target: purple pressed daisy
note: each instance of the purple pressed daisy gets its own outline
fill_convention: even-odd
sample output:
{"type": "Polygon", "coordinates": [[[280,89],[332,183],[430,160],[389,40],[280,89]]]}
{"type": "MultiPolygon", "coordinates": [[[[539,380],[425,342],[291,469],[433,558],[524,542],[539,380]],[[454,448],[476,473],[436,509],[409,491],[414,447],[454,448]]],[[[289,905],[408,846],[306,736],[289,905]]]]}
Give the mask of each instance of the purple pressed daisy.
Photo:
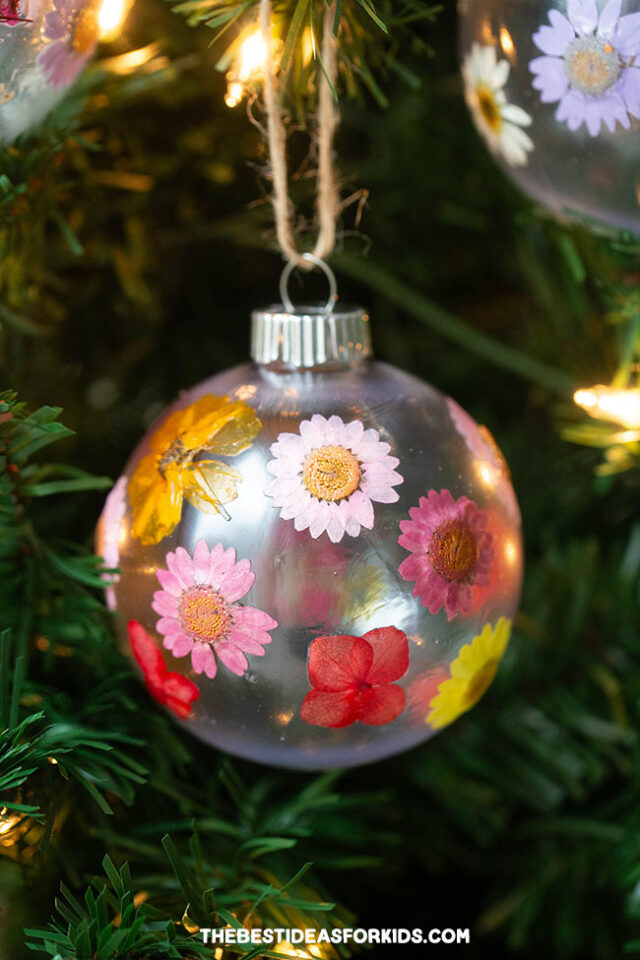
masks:
{"type": "Polygon", "coordinates": [[[567,123],[570,130],[576,131],[585,123],[591,136],[598,136],[603,122],[612,133],[618,121],[625,129],[630,129],[631,117],[640,118],[640,12],[621,16],[622,0],[609,0],[599,13],[596,0],[567,0],[567,16],[554,8],[549,13],[550,26],[544,24],[533,37],[534,43],[544,55],[531,60],[529,67],[534,75],[533,86],[540,91],[542,103],[559,102],[556,115],[558,121],[567,123]]]}

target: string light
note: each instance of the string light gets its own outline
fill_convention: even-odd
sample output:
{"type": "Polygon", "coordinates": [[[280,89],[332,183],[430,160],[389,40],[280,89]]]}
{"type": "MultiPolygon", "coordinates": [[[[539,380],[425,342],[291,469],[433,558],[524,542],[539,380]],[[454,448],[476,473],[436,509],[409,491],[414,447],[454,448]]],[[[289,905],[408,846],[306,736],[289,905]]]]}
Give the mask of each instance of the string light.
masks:
{"type": "Polygon", "coordinates": [[[105,42],[109,42],[116,39],[127,16],[133,0],[101,0],[97,15],[99,36],[101,41],[105,42]]]}
{"type": "Polygon", "coordinates": [[[228,83],[225,98],[225,103],[228,107],[232,108],[238,105],[244,97],[247,84],[251,81],[258,79],[262,76],[267,54],[266,46],[260,29],[255,29],[246,35],[239,45],[239,51],[235,66],[227,76],[228,83]]]}
{"type": "Polygon", "coordinates": [[[577,390],[574,394],[574,402],[581,407],[593,418],[611,421],[631,430],[640,428],[640,388],[630,388],[622,389],[610,387],[603,385],[596,385],[591,388],[577,390]]]}

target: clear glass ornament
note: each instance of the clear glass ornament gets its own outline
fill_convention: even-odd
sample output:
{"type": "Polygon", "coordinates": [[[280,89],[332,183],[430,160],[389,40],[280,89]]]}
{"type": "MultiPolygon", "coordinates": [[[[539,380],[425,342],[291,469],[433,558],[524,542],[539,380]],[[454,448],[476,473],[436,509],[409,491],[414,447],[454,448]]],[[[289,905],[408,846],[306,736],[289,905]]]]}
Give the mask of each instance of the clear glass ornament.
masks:
{"type": "Polygon", "coordinates": [[[99,0],[0,0],[0,143],[10,144],[20,135],[41,121],[59,100],[89,60],[95,49],[99,34],[99,0]]]}
{"type": "Polygon", "coordinates": [[[476,126],[502,169],[523,191],[561,219],[578,220],[600,233],[640,235],[640,177],[638,158],[640,123],[640,0],[459,0],[461,60],[466,99],[476,126]]]}
{"type": "Polygon", "coordinates": [[[97,546],[108,567],[120,567],[120,575],[108,575],[108,602],[115,611],[123,645],[139,663],[148,689],[199,738],[230,753],[267,764],[312,769],[368,763],[416,745],[471,707],[489,686],[506,647],[522,584],[521,520],[506,465],[490,435],[453,402],[417,378],[370,358],[368,317],[362,310],[303,308],[291,312],[280,306],[253,314],[252,362],[218,374],[180,395],[139,444],[109,497],[99,524],[97,546]]]}

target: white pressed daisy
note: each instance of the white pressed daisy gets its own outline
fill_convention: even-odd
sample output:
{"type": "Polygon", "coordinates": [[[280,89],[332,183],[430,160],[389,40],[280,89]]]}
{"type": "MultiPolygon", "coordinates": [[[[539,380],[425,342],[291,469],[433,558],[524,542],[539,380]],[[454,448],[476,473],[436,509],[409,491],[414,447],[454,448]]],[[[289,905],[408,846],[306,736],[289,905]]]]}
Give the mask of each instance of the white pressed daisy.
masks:
{"type": "Polygon", "coordinates": [[[528,161],[528,153],[534,149],[534,143],[523,128],[530,126],[532,121],[530,115],[520,107],[507,101],[504,89],[510,70],[510,63],[505,59],[498,60],[493,46],[474,44],[464,61],[462,69],[465,87],[465,97],[477,128],[493,152],[501,155],[510,166],[525,166],[528,161]]]}
{"type": "Polygon", "coordinates": [[[361,421],[355,420],[345,424],[339,416],[324,417],[316,413],[311,419],[301,422],[299,434],[282,433],[271,447],[275,459],[267,463],[267,470],[276,478],[265,488],[265,493],[273,498],[274,506],[281,508],[281,518],[293,521],[296,530],[308,529],[314,540],[326,531],[331,541],[337,543],[347,534],[354,537],[359,535],[361,527],[372,529],[375,522],[372,501],[391,504],[399,499],[393,488],[404,480],[395,470],[399,463],[398,459],[389,455],[390,445],[380,440],[378,431],[364,428],[361,421]]]}

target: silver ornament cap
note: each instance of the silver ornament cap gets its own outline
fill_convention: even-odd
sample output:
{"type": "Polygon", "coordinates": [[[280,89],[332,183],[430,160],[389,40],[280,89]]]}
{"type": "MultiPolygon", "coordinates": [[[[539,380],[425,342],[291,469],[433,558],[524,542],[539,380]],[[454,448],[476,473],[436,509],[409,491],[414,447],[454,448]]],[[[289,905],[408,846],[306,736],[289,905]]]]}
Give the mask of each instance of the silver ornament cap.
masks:
{"type": "Polygon", "coordinates": [[[278,365],[290,368],[314,368],[320,366],[332,366],[353,365],[372,355],[369,317],[363,308],[336,306],[327,313],[324,306],[307,306],[295,308],[295,312],[289,312],[284,305],[275,305],[252,312],[251,355],[253,360],[262,365],[278,365]]]}
{"type": "Polygon", "coordinates": [[[297,265],[291,260],[284,268],[280,282],[280,292],[282,303],[254,311],[252,315],[251,356],[256,363],[295,369],[306,369],[330,366],[352,366],[372,355],[369,316],[361,307],[337,305],[337,287],[334,273],[324,261],[312,254],[306,252],[302,257],[325,274],[329,284],[329,297],[324,305],[294,306],[288,292],[289,277],[297,265]]]}

